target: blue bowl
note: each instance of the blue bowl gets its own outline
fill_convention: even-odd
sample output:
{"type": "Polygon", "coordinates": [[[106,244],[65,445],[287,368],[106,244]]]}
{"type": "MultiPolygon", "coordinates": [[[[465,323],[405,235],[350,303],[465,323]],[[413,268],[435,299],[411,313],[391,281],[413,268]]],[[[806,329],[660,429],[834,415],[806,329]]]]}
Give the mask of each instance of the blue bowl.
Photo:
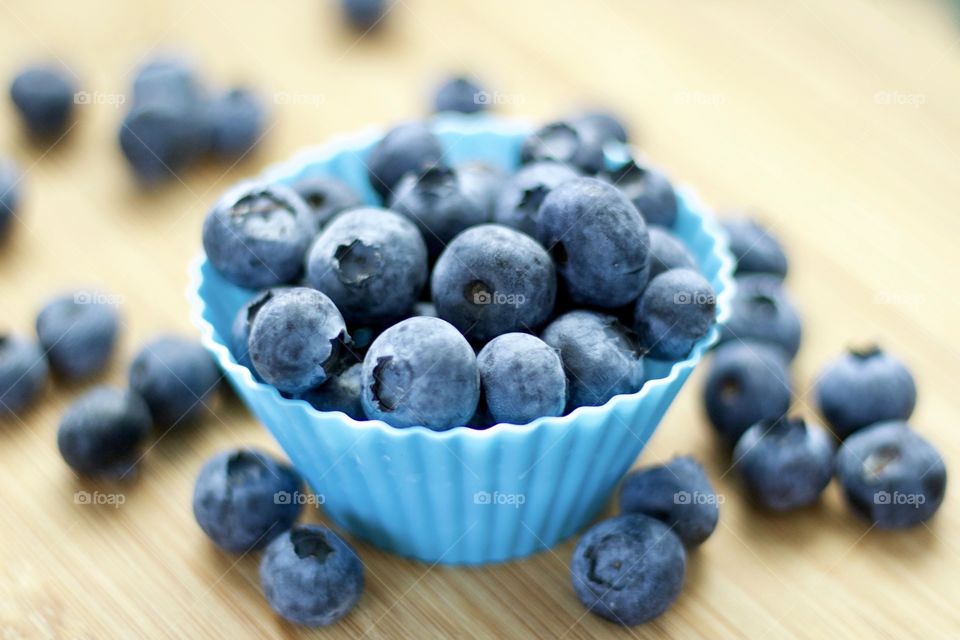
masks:
{"type": "MultiPolygon", "coordinates": [[[[229,283],[201,256],[191,268],[190,298],[193,316],[203,340],[248,408],[267,427],[316,492],[328,515],[345,530],[385,550],[431,563],[474,564],[508,561],[546,549],[577,533],[599,513],[621,476],[630,468],[699,359],[719,337],[715,326],[683,362],[646,362],[649,379],[638,393],[616,396],[601,407],[582,407],[563,417],[544,417],[526,425],[498,425],[483,431],[461,427],[438,433],[423,427],[399,429],[380,421],[357,421],[340,412],[319,412],[304,401],[283,398],[274,387],[256,381],[249,370],[236,362],[228,347],[231,324],[238,309],[254,294],[229,283]]],[[[433,122],[451,164],[476,159],[515,169],[520,142],[533,128],[521,122],[479,117],[443,116],[433,122]]],[[[353,186],[370,204],[378,201],[368,183],[364,157],[383,132],[374,130],[335,139],[266,172],[267,179],[289,182],[307,175],[330,174],[353,186]]],[[[732,261],[716,222],[689,189],[680,189],[680,211],[674,232],[688,245],[717,294],[718,319],[721,323],[730,311],[732,261]]]]}

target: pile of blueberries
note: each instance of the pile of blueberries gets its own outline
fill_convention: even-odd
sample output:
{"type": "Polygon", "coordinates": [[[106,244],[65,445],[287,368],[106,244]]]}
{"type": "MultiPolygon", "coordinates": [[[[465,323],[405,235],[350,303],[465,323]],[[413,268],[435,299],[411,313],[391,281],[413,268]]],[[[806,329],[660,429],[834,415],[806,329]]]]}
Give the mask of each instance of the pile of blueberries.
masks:
{"type": "Polygon", "coordinates": [[[265,105],[258,94],[242,86],[211,94],[204,86],[196,70],[189,61],[172,55],[164,55],[148,61],[137,70],[130,90],[131,102],[120,126],[118,137],[121,150],[138,181],[148,185],[165,182],[179,175],[202,158],[207,157],[226,162],[235,162],[254,148],[263,133],[266,115],[265,105]]]}
{"type": "MultiPolygon", "coordinates": [[[[154,426],[166,430],[192,422],[200,415],[206,403],[217,390],[221,376],[215,363],[200,343],[174,335],[162,335],[146,343],[136,355],[129,367],[129,389],[98,385],[81,394],[66,410],[60,422],[57,438],[59,450],[66,463],[79,474],[114,479],[127,477],[133,472],[154,426]]],[[[78,291],[54,298],[41,309],[36,318],[36,340],[14,332],[0,335],[0,417],[16,415],[28,409],[37,398],[51,374],[61,383],[78,383],[94,377],[106,367],[115,350],[121,322],[114,298],[98,292],[78,291]]]]}
{"type": "MultiPolygon", "coordinates": [[[[206,89],[193,65],[186,59],[174,55],[164,54],[146,62],[136,71],[129,92],[129,105],[118,131],[119,146],[136,178],[145,185],[167,181],[180,174],[201,158],[207,157],[226,162],[233,162],[243,157],[256,145],[263,133],[266,115],[265,104],[255,92],[242,87],[212,92],[206,89]]],[[[33,140],[42,145],[54,143],[67,134],[76,116],[76,106],[89,103],[95,94],[78,90],[73,76],[56,65],[36,64],[26,68],[16,75],[10,86],[10,96],[25,128],[33,140]]],[[[0,193],[7,194],[10,174],[6,159],[0,166],[0,193]]],[[[13,211],[4,198],[0,207],[0,228],[5,222],[4,208],[13,211]]]]}
{"type": "Polygon", "coordinates": [[[916,403],[917,391],[913,376],[905,364],[877,346],[851,350],[826,365],[816,381],[815,394],[819,410],[833,434],[811,421],[788,415],[793,397],[793,386],[789,366],[801,346],[801,323],[795,306],[784,291],[783,280],[787,273],[787,259],[779,241],[757,222],[737,217],[725,223],[733,253],[738,262],[732,317],[722,328],[720,344],[709,366],[704,391],[706,411],[722,442],[732,449],[733,463],[753,497],[762,506],[775,511],[790,511],[816,502],[834,475],[839,481],[851,510],[878,528],[912,527],[932,517],[943,501],[946,485],[946,467],[937,449],[907,424],[916,403]]]}
{"type": "Polygon", "coordinates": [[[511,176],[490,165],[474,162],[455,167],[446,165],[439,140],[424,122],[403,123],[386,133],[365,158],[371,185],[387,207],[364,206],[348,186],[328,176],[310,175],[287,185],[253,181],[234,186],[213,206],[204,223],[203,242],[209,261],[225,279],[244,288],[261,290],[238,313],[231,337],[235,359],[286,396],[305,399],[321,410],[339,410],[357,419],[380,419],[398,428],[420,425],[439,431],[465,425],[482,429],[498,423],[524,424],[542,416],[560,416],[582,405],[601,405],[617,394],[634,393],[644,384],[644,359],[672,361],[684,358],[715,322],[715,295],[687,249],[670,231],[677,215],[677,196],[661,172],[634,159],[610,170],[604,166],[604,146],[625,142],[623,128],[609,126],[609,116],[590,115],[545,126],[522,142],[519,170],[511,176]]]}
{"type": "MultiPolygon", "coordinates": [[[[664,174],[634,158],[612,169],[605,166],[604,147],[626,143],[624,128],[607,114],[593,113],[546,125],[521,144],[520,169],[512,175],[482,163],[447,166],[438,139],[423,122],[405,123],[387,132],[366,157],[370,184],[387,207],[368,206],[346,185],[328,176],[309,175],[288,186],[250,181],[233,187],[213,206],[204,224],[203,241],[209,261],[225,279],[247,289],[261,289],[239,311],[230,334],[236,360],[286,396],[305,399],[321,411],[342,411],[355,419],[376,418],[398,428],[420,425],[439,431],[465,425],[483,429],[499,423],[525,424],[541,416],[558,416],[584,405],[601,405],[615,395],[636,392],[644,383],[644,359],[681,360],[714,323],[715,297],[687,248],[671,231],[679,202],[664,174]]],[[[201,526],[220,547],[239,553],[266,546],[260,574],[270,605],[286,618],[305,624],[327,624],[345,614],[362,588],[362,570],[354,551],[326,528],[292,528],[300,506],[276,499],[294,491],[292,471],[279,472],[266,455],[242,450],[221,454],[206,464],[197,482],[193,509],[201,526]],[[326,590],[297,590],[296,584],[335,584],[332,575],[345,582],[336,599],[326,590]],[[319,542],[297,544],[304,536],[319,542]]],[[[672,581],[648,580],[626,599],[645,601],[637,611],[600,610],[602,583],[577,592],[593,611],[632,624],[658,615],[675,598],[683,578],[685,555],[679,541],[669,561],[652,552],[647,569],[672,581]]],[[[629,534],[641,536],[621,551],[652,545],[665,548],[658,522],[635,514],[629,534]]],[[[716,506],[712,523],[684,525],[684,541],[694,546],[707,537],[716,523],[716,506]]],[[[677,464],[710,488],[702,469],[687,458],[677,464]]],[[[632,580],[642,568],[623,566],[620,575],[632,580]]],[[[455,80],[456,90],[475,95],[477,88],[455,80]]],[[[463,94],[458,104],[466,109],[472,102],[463,94]]]]}
{"type": "Polygon", "coordinates": [[[219,548],[232,553],[244,555],[265,548],[260,564],[261,585],[268,602],[275,611],[290,621],[309,626],[325,626],[337,621],[350,611],[362,595],[364,584],[363,564],[352,546],[327,527],[311,524],[295,524],[304,506],[313,496],[307,493],[302,479],[293,468],[256,449],[242,448],[223,452],[209,459],[203,466],[197,478],[193,498],[193,510],[198,525],[219,548]]]}

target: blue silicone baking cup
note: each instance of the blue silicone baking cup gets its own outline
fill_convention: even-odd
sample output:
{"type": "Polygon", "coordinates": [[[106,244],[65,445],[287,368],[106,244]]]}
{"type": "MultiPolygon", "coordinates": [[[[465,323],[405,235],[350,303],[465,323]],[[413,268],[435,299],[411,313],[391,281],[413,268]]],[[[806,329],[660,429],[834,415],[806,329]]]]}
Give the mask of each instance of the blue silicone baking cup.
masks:
{"type": "MultiPolygon", "coordinates": [[[[517,559],[551,547],[577,533],[599,513],[617,483],[637,457],[696,364],[719,337],[716,326],[694,348],[687,359],[674,363],[647,361],[649,379],[638,393],[616,396],[601,407],[581,407],[563,417],[544,417],[526,425],[501,424],[482,431],[461,427],[438,433],[420,426],[400,430],[380,421],[357,421],[340,412],[319,412],[304,401],[283,398],[274,387],[256,381],[249,370],[236,362],[227,345],[233,316],[254,293],[228,283],[201,255],[192,266],[189,293],[193,317],[207,346],[250,411],[266,426],[320,498],[329,517],[347,531],[387,551],[431,563],[480,564],[517,559]]],[[[533,129],[528,123],[484,117],[449,115],[432,121],[451,165],[476,159],[514,170],[521,140],[533,129]]],[[[264,173],[267,179],[289,182],[308,175],[329,174],[349,184],[370,203],[376,203],[363,160],[383,130],[373,129],[355,135],[338,137],[264,173]]],[[[729,314],[733,263],[717,223],[690,189],[680,188],[679,215],[674,230],[691,251],[716,293],[719,323],[729,314]]]]}

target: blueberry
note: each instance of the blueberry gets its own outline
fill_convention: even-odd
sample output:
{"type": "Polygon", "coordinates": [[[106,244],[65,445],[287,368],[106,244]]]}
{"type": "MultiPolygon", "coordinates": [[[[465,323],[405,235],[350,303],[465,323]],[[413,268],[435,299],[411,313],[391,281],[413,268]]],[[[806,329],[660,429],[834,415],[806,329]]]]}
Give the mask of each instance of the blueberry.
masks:
{"type": "Polygon", "coordinates": [[[504,183],[497,199],[493,215],[494,222],[512,227],[529,235],[536,237],[540,206],[549,192],[564,182],[577,178],[578,174],[574,169],[559,163],[546,161],[531,163],[522,167],[504,183]]]}
{"type": "Polygon", "coordinates": [[[702,466],[689,456],[674,457],[667,464],[641,468],[626,477],[620,489],[619,505],[622,512],[644,514],[666,523],[688,548],[699,546],[712,534],[718,524],[719,514],[718,498],[702,466]]]}
{"type": "Polygon", "coordinates": [[[577,128],[588,133],[593,139],[598,140],[604,145],[613,142],[626,143],[628,139],[628,134],[624,125],[614,114],[606,111],[589,111],[575,116],[570,120],[577,128]]]}
{"type": "Polygon", "coordinates": [[[572,300],[577,303],[614,308],[630,303],[640,295],[647,283],[649,273],[648,234],[645,222],[636,209],[616,188],[595,178],[578,178],[561,183],[548,194],[540,207],[537,225],[537,237],[554,258],[559,278],[564,282],[572,300]]]}
{"type": "Polygon", "coordinates": [[[595,174],[603,169],[604,161],[603,147],[600,141],[592,137],[589,132],[566,122],[554,122],[546,125],[534,132],[523,141],[520,152],[522,164],[540,161],[553,161],[569,165],[586,174],[595,174]]]}
{"type": "Polygon", "coordinates": [[[791,400],[792,381],[788,368],[788,363],[781,350],[761,343],[741,342],[732,342],[719,347],[710,362],[703,391],[707,414],[713,426],[729,445],[733,446],[748,428],[763,420],[776,420],[785,415],[789,408],[791,400]]]}
{"type": "Polygon", "coordinates": [[[276,460],[267,453],[254,449],[235,449],[218,453],[204,463],[195,482],[192,503],[194,516],[199,526],[214,543],[225,550],[236,553],[244,553],[264,547],[292,526],[303,508],[299,499],[304,487],[300,477],[291,467],[276,460]]]}
{"type": "Polygon", "coordinates": [[[492,220],[497,202],[507,180],[507,174],[497,166],[477,161],[479,162],[469,162],[458,166],[456,172],[461,190],[465,196],[475,202],[484,213],[484,220],[492,220]]]}
{"type": "Polygon", "coordinates": [[[131,91],[133,105],[156,104],[164,104],[181,111],[190,111],[199,108],[204,98],[201,83],[193,63],[187,59],[174,54],[165,53],[152,58],[135,70],[131,91]]]}
{"type": "Polygon", "coordinates": [[[66,379],[80,379],[97,373],[105,367],[115,347],[119,326],[119,316],[116,306],[107,302],[98,294],[91,295],[84,292],[78,292],[57,297],[46,304],[39,313],[36,320],[36,328],[40,343],[54,372],[66,379]]]}
{"type": "Polygon", "coordinates": [[[746,430],[737,443],[733,453],[734,465],[757,502],[764,507],[776,511],[788,511],[812,504],[817,501],[833,475],[834,449],[832,438],[823,428],[798,418],[784,418],[774,420],[763,420],[746,430]]]}
{"type": "Polygon", "coordinates": [[[693,256],[682,241],[665,229],[658,226],[652,226],[648,228],[649,238],[650,272],[651,280],[663,272],[674,269],[697,269],[697,265],[693,256]]]}
{"type": "Polygon", "coordinates": [[[206,217],[203,228],[203,244],[209,261],[226,279],[242,287],[258,289],[292,282],[301,274],[305,254],[310,242],[312,224],[310,214],[304,202],[290,189],[280,185],[257,182],[243,182],[229,190],[213,207],[206,217]]]}
{"type": "Polygon", "coordinates": [[[397,126],[389,131],[372,149],[366,159],[370,184],[385,202],[401,179],[408,173],[418,175],[427,169],[438,165],[443,155],[443,150],[439,140],[426,125],[420,122],[409,122],[397,126]]]}
{"type": "Polygon", "coordinates": [[[418,229],[410,220],[391,211],[369,207],[349,210],[335,217],[316,238],[307,255],[306,279],[308,284],[329,296],[347,321],[353,323],[387,323],[408,315],[426,282],[428,270],[426,245],[418,229]]]}
{"type": "Polygon", "coordinates": [[[12,220],[17,215],[20,199],[20,189],[19,185],[21,178],[20,170],[13,161],[5,157],[0,156],[0,241],[4,238],[12,220]]]}
{"type": "Polygon", "coordinates": [[[298,525],[278,536],[266,549],[260,563],[260,577],[265,596],[273,610],[289,621],[308,626],[327,626],[344,617],[355,605],[362,595],[364,584],[363,564],[353,548],[332,531],[319,525],[298,525]]]}
{"type": "Polygon", "coordinates": [[[312,232],[317,233],[337,214],[348,209],[360,206],[362,202],[359,196],[348,186],[342,182],[332,177],[323,175],[303,177],[290,185],[306,204],[310,211],[313,224],[311,228],[312,232]]]}
{"type": "Polygon", "coordinates": [[[858,431],[845,440],[838,452],[836,460],[836,473],[851,509],[857,514],[878,527],[886,529],[911,527],[927,520],[935,514],[943,501],[946,485],[946,469],[942,457],[928,441],[900,421],[890,421],[876,424],[858,431]]]}
{"type": "Polygon", "coordinates": [[[266,111],[260,96],[247,88],[235,88],[215,97],[208,103],[206,115],[210,129],[210,150],[216,156],[230,159],[242,157],[255,146],[263,134],[266,111]]]}
{"type": "Polygon", "coordinates": [[[665,272],[652,279],[637,302],[635,313],[635,327],[641,346],[647,349],[650,357],[661,360],[678,360],[686,357],[696,343],[704,337],[715,322],[716,300],[711,284],[696,271],[689,269],[674,269],[665,272]]]}
{"type": "Polygon", "coordinates": [[[372,344],[364,360],[362,374],[362,401],[365,414],[370,418],[382,420],[395,427],[423,426],[438,431],[466,424],[477,408],[480,392],[480,376],[474,351],[464,337],[450,324],[437,318],[415,317],[400,322],[384,331],[372,344]]]}
{"type": "Polygon", "coordinates": [[[481,225],[467,230],[456,237],[442,253],[433,271],[431,282],[432,297],[439,316],[452,324],[471,340],[484,342],[507,332],[536,330],[548,319],[553,310],[556,292],[556,274],[549,256],[543,248],[527,235],[500,225],[481,225]]]}
{"type": "Polygon", "coordinates": [[[431,259],[436,258],[456,235],[466,229],[488,221],[487,211],[473,198],[469,197],[462,188],[457,174],[453,170],[443,167],[432,167],[420,175],[408,174],[397,186],[390,208],[407,217],[417,224],[426,242],[431,259]]]}
{"type": "Polygon", "coordinates": [[[50,139],[63,135],[66,131],[72,117],[76,91],[73,79],[62,70],[53,66],[31,66],[18,73],[10,86],[10,96],[23,122],[31,134],[37,138],[50,139]]]}
{"type": "Polygon", "coordinates": [[[42,350],[36,344],[17,334],[0,334],[0,417],[18,412],[27,408],[39,394],[48,375],[48,366],[42,350]]]}
{"type": "Polygon", "coordinates": [[[788,268],[787,258],[779,241],[766,229],[754,220],[745,218],[723,220],[722,225],[728,236],[729,248],[736,261],[735,276],[751,273],[765,273],[777,275],[782,279],[787,274],[788,268]]]}
{"type": "Polygon", "coordinates": [[[145,344],[132,361],[129,372],[130,387],[146,401],[154,422],[158,426],[167,428],[196,419],[202,412],[206,401],[215,394],[221,377],[219,370],[208,352],[197,342],[174,335],[164,335],[156,338],[145,344]]]}
{"type": "Polygon", "coordinates": [[[854,348],[826,365],[817,382],[816,391],[817,402],[826,420],[838,437],[844,438],[859,429],[877,422],[892,420],[907,420],[911,415],[916,403],[917,391],[913,376],[903,363],[876,346],[860,350],[854,348]]]}
{"type": "Polygon", "coordinates": [[[780,347],[791,361],[799,351],[802,333],[802,325],[796,307],[785,290],[782,281],[776,276],[768,274],[748,274],[736,278],[731,314],[726,323],[721,327],[719,344],[739,340],[753,340],[772,344],[780,347]]]}
{"type": "Polygon", "coordinates": [[[110,477],[123,477],[131,471],[141,456],[144,444],[151,430],[151,419],[150,412],[144,400],[132,391],[102,386],[93,389],[83,394],[68,407],[60,423],[57,435],[58,448],[66,463],[79,474],[110,477]]]}
{"type": "Polygon", "coordinates": [[[672,184],[662,172],[648,165],[632,160],[610,173],[606,178],[621,190],[640,212],[648,224],[670,228],[675,224],[678,212],[678,200],[672,184]]]}
{"type": "Polygon", "coordinates": [[[644,381],[644,363],[630,335],[615,317],[590,311],[579,310],[569,312],[557,318],[544,329],[541,339],[559,352],[568,380],[569,396],[568,411],[580,406],[600,406],[616,395],[634,393],[640,389],[644,381]]]}
{"type": "Polygon", "coordinates": [[[323,383],[334,369],[341,354],[343,344],[350,341],[343,318],[331,299],[321,292],[305,287],[295,287],[275,294],[255,314],[249,337],[249,354],[256,371],[266,382],[289,394],[299,394],[323,383]]]}
{"type": "Polygon", "coordinates": [[[481,350],[477,358],[482,388],[487,410],[493,423],[525,424],[543,416],[559,416],[563,414],[567,399],[567,385],[562,363],[557,351],[533,335],[520,333],[507,333],[492,340],[481,350]]]}
{"type": "Polygon", "coordinates": [[[259,292],[238,310],[231,328],[231,338],[230,343],[231,351],[238,364],[248,368],[256,375],[254,368],[249,356],[249,337],[253,319],[266,302],[274,297],[272,296],[289,289],[285,287],[278,287],[259,292]]]}
{"type": "Polygon", "coordinates": [[[339,411],[357,420],[364,420],[365,416],[361,401],[361,385],[362,363],[357,362],[351,365],[333,375],[323,384],[302,394],[300,398],[306,401],[319,411],[339,411]]]}
{"type": "Polygon", "coordinates": [[[577,597],[590,612],[625,626],[633,626],[653,619],[665,612],[680,594],[684,582],[686,569],[686,555],[681,541],[668,526],[655,519],[639,514],[626,514],[600,522],[586,532],[575,547],[571,563],[572,582],[577,597]]]}
{"type": "Polygon", "coordinates": [[[341,4],[346,20],[350,26],[359,31],[367,31],[377,26],[386,14],[387,10],[387,5],[386,0],[341,0],[341,4]]]}
{"type": "Polygon", "coordinates": [[[207,131],[198,113],[180,108],[171,102],[161,102],[157,101],[134,105],[124,118],[119,130],[118,137],[120,148],[135,176],[142,184],[150,186],[176,178],[192,164],[207,147],[207,131]]]}
{"type": "Polygon", "coordinates": [[[471,114],[485,111],[489,101],[484,99],[485,95],[483,88],[466,76],[455,76],[446,80],[438,87],[434,99],[434,112],[457,112],[467,114],[471,114]]]}

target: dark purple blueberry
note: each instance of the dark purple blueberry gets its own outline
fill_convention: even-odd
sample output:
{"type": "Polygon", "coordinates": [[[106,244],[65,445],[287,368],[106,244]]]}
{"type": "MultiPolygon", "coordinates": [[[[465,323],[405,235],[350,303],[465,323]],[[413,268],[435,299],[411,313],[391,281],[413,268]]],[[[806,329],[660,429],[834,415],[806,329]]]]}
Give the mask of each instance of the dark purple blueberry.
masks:
{"type": "Polygon", "coordinates": [[[590,612],[625,626],[633,626],[654,619],[666,611],[679,596],[684,583],[686,570],[686,554],[680,539],[668,526],[657,520],[640,514],[626,514],[600,522],[588,530],[576,545],[570,567],[574,591],[581,602],[590,612]]]}
{"type": "Polygon", "coordinates": [[[408,219],[389,210],[368,207],[354,209],[338,215],[316,238],[307,255],[306,281],[309,285],[330,297],[348,323],[385,324],[407,316],[420,295],[428,276],[427,248],[417,227],[408,219]]]}
{"type": "Polygon", "coordinates": [[[437,318],[415,317],[400,322],[383,332],[369,348],[363,363],[361,397],[365,414],[372,419],[378,419],[396,427],[424,426],[430,429],[440,431],[467,424],[476,411],[480,394],[480,376],[474,351],[465,338],[450,324],[437,318]]]}
{"type": "Polygon", "coordinates": [[[96,387],[82,395],[70,405],[64,414],[57,433],[58,448],[66,463],[78,473],[86,475],[122,478],[130,473],[142,454],[144,444],[151,430],[151,416],[147,404],[135,392],[111,387],[96,387]]]}
{"type": "Polygon", "coordinates": [[[254,449],[243,448],[221,452],[204,463],[195,482],[192,502],[193,512],[198,525],[216,545],[229,552],[244,553],[264,547],[291,527],[302,510],[304,485],[300,477],[293,468],[276,460],[267,453],[254,449]]]}
{"type": "Polygon", "coordinates": [[[39,65],[29,67],[19,72],[14,79],[10,87],[10,95],[22,121],[31,135],[39,139],[50,140],[62,135],[66,132],[71,121],[76,100],[76,91],[74,79],[64,70],[55,66],[39,65]]]}
{"type": "Polygon", "coordinates": [[[562,363],[557,351],[535,336],[522,333],[507,333],[491,340],[479,353],[477,357],[485,406],[492,423],[525,424],[544,416],[561,416],[565,410],[567,399],[567,383],[562,363]]]}
{"type": "Polygon", "coordinates": [[[454,76],[443,82],[438,88],[434,97],[433,107],[435,112],[457,112],[465,114],[471,114],[486,111],[489,101],[486,96],[490,95],[480,86],[471,79],[465,76],[454,76]]]}
{"type": "Polygon", "coordinates": [[[443,156],[443,150],[439,140],[423,122],[409,122],[393,127],[372,149],[366,159],[370,184],[384,202],[389,201],[391,195],[402,178],[408,174],[418,175],[430,168],[439,165],[443,156]]]}
{"type": "Polygon", "coordinates": [[[559,352],[568,379],[569,397],[567,410],[571,411],[580,406],[601,406],[616,395],[634,393],[640,389],[644,381],[644,362],[629,332],[615,317],[590,311],[579,310],[569,312],[557,318],[544,329],[541,336],[542,340],[559,352]]]}
{"type": "Polygon", "coordinates": [[[723,228],[727,232],[730,250],[736,260],[735,275],[739,276],[751,273],[765,273],[784,278],[788,270],[788,261],[780,242],[765,228],[758,222],[748,218],[739,217],[722,221],[723,228]]]}
{"type": "Polygon", "coordinates": [[[782,349],[791,361],[799,351],[802,334],[802,323],[796,307],[783,286],[782,280],[777,276],[769,274],[748,274],[735,279],[735,288],[730,317],[721,327],[719,344],[741,340],[750,340],[772,344],[782,349]]]}
{"type": "Polygon", "coordinates": [[[671,182],[661,171],[647,164],[632,160],[605,176],[611,183],[618,187],[637,208],[648,224],[670,228],[674,226],[678,212],[678,200],[671,182]]]}
{"type": "Polygon", "coordinates": [[[193,340],[174,335],[165,335],[156,338],[145,344],[133,359],[129,371],[129,386],[144,399],[148,406],[155,425],[162,428],[169,428],[182,423],[189,423],[201,415],[207,402],[217,391],[221,377],[220,372],[211,356],[202,345],[193,340]]]}
{"type": "Polygon", "coordinates": [[[911,527],[928,520],[936,513],[943,501],[947,479],[946,467],[941,456],[934,446],[903,422],[891,421],[876,424],[858,431],[845,440],[837,453],[836,472],[849,505],[856,514],[880,528],[891,529],[911,527]]]}
{"type": "Polygon", "coordinates": [[[781,349],[761,343],[736,341],[720,346],[709,363],[705,385],[703,391],[707,414],[713,426],[731,448],[749,427],[763,420],[777,420],[786,414],[789,409],[792,395],[792,381],[787,361],[781,349]]]}
{"type": "Polygon", "coordinates": [[[228,280],[239,286],[251,289],[260,289],[291,283],[299,277],[303,269],[304,257],[311,241],[313,224],[306,205],[295,192],[281,185],[262,182],[243,182],[230,189],[215,204],[206,217],[203,227],[203,245],[210,263],[228,280]]]}
{"type": "Polygon", "coordinates": [[[550,192],[541,204],[537,226],[537,238],[547,249],[555,262],[558,276],[565,284],[571,298],[575,303],[610,308],[620,307],[636,300],[647,284],[649,275],[649,242],[646,224],[636,208],[614,186],[594,178],[577,178],[562,183],[550,192]]]}
{"type": "Polygon", "coordinates": [[[822,427],[797,418],[785,418],[775,420],[764,420],[750,427],[740,438],[733,452],[734,465],[757,502],[764,507],[776,511],[788,511],[809,505],[817,501],[832,477],[834,456],[834,440],[822,427]]]}
{"type": "Polygon", "coordinates": [[[78,291],[58,297],[48,302],[40,311],[36,320],[36,328],[40,343],[54,372],[65,379],[80,379],[99,373],[107,364],[116,344],[120,321],[117,306],[101,294],[78,291]]]}
{"type": "Polygon", "coordinates": [[[249,343],[249,355],[256,371],[265,382],[288,394],[300,394],[325,382],[338,363],[343,344],[350,341],[343,318],[331,299],[321,292],[305,287],[294,287],[274,294],[256,313],[250,330],[249,343]]]}
{"type": "Polygon", "coordinates": [[[816,386],[817,401],[823,415],[837,436],[843,438],[862,428],[878,422],[893,420],[906,421],[911,415],[916,404],[917,392],[915,381],[910,371],[903,362],[876,346],[863,349],[852,349],[826,365],[821,373],[816,386]]]}
{"type": "Polygon", "coordinates": [[[619,496],[619,506],[623,513],[640,513],[664,522],[683,542],[686,547],[691,548],[701,545],[713,532],[719,521],[719,500],[702,466],[688,455],[674,458],[665,464],[639,468],[624,479],[619,496]]]}
{"type": "Polygon", "coordinates": [[[652,279],[638,300],[634,315],[635,328],[641,347],[647,350],[649,357],[660,360],[677,360],[687,357],[695,344],[706,336],[716,319],[716,297],[710,284],[699,272],[689,269],[673,269],[665,272],[652,279]]]}
{"type": "Polygon", "coordinates": [[[504,333],[515,331],[535,331],[547,321],[553,311],[556,292],[556,276],[553,264],[543,247],[527,235],[500,225],[481,225],[467,230],[455,237],[440,256],[433,271],[431,283],[432,298],[440,317],[454,325],[469,339],[482,343],[504,333]]]}

